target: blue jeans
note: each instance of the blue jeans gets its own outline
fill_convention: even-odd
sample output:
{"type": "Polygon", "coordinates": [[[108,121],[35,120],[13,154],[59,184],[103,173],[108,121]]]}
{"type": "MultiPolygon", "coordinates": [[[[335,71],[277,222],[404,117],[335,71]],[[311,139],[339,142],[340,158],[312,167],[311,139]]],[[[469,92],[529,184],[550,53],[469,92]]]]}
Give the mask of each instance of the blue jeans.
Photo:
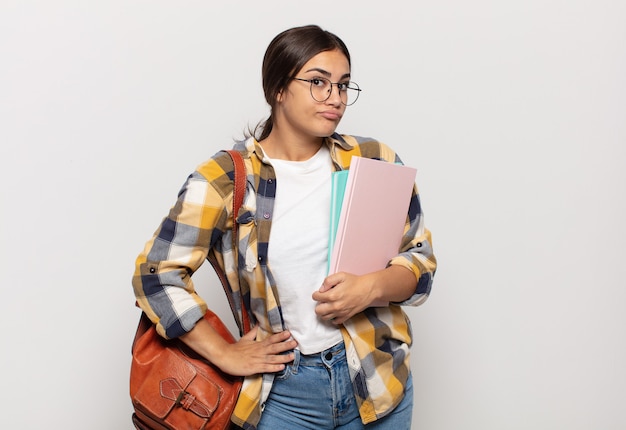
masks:
{"type": "Polygon", "coordinates": [[[368,425],[363,425],[360,418],[347,366],[344,344],[341,343],[320,353],[309,355],[303,355],[296,349],[295,359],[281,372],[276,375],[273,387],[265,404],[258,430],[293,430],[302,429],[323,430],[328,429],[355,430],[359,429],[374,430],[390,429],[397,430],[410,430],[411,426],[413,399],[412,377],[408,379],[403,400],[390,414],[368,425]]]}

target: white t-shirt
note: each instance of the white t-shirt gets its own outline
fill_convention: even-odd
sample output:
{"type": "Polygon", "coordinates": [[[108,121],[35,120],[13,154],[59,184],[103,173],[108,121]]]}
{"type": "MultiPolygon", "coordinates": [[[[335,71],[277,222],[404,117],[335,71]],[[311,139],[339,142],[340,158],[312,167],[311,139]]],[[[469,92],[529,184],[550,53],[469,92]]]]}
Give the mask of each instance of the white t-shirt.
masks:
{"type": "Polygon", "coordinates": [[[322,351],[340,342],[342,338],[340,330],[334,324],[321,320],[315,313],[316,302],[312,299],[313,292],[319,289],[327,273],[328,244],[331,189],[332,162],[328,148],[323,144],[321,148],[311,159],[300,162],[275,159],[269,159],[275,171],[277,184],[273,218],[268,248],[268,263],[275,278],[283,316],[287,328],[299,344],[298,348],[304,354],[310,354],[322,351]]]}

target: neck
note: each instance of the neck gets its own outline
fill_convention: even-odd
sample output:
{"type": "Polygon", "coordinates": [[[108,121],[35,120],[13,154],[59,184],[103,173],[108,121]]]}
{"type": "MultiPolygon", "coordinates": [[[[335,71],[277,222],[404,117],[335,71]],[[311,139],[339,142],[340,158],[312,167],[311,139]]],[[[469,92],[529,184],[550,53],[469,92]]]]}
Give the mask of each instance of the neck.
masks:
{"type": "Polygon", "coordinates": [[[319,150],[324,141],[323,137],[309,137],[287,136],[281,133],[279,130],[273,129],[269,136],[260,143],[266,154],[271,158],[292,161],[304,161],[309,159],[315,155],[319,150]]]}

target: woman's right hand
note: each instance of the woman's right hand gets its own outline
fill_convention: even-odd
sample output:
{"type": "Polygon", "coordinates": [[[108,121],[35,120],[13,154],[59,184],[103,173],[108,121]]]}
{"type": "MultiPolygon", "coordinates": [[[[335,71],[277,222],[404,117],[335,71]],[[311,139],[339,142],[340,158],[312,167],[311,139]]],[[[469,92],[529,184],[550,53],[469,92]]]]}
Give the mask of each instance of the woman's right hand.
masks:
{"type": "Polygon", "coordinates": [[[252,329],[235,343],[229,343],[218,334],[206,320],[201,319],[192,330],[179,338],[186,344],[226,373],[237,376],[247,376],[262,373],[271,373],[278,372],[284,369],[286,363],[293,361],[294,357],[293,352],[285,353],[292,350],[297,346],[297,342],[291,338],[290,331],[285,331],[271,335],[262,341],[256,341],[258,326],[252,329]]]}
{"type": "Polygon", "coordinates": [[[231,375],[246,376],[261,373],[271,373],[278,372],[284,369],[285,364],[294,360],[294,353],[290,352],[297,346],[297,342],[291,338],[290,332],[285,331],[272,335],[261,341],[255,341],[258,327],[256,326],[236,343],[228,345],[222,352],[221,357],[217,358],[220,363],[216,363],[223,371],[231,375]]]}

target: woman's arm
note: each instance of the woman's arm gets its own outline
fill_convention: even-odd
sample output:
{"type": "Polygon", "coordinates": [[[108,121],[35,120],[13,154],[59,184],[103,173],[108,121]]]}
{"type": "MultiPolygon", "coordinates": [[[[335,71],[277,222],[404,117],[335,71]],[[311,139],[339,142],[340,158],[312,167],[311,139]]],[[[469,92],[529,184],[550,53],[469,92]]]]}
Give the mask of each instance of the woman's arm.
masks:
{"type": "Polygon", "coordinates": [[[255,341],[258,326],[254,328],[234,344],[229,343],[220,336],[206,320],[200,319],[192,330],[180,337],[182,341],[202,356],[228,374],[240,376],[247,376],[259,373],[266,373],[277,372],[283,369],[286,363],[294,360],[294,353],[284,353],[297,347],[297,342],[291,338],[290,332],[286,331],[272,335],[260,342],[255,341]]]}
{"type": "Polygon", "coordinates": [[[285,363],[293,360],[293,355],[283,354],[296,346],[288,331],[280,333],[257,342],[257,328],[253,330],[234,344],[227,343],[203,317],[206,304],[196,293],[191,276],[205,260],[212,246],[218,246],[222,236],[230,227],[228,210],[225,203],[232,181],[225,172],[232,167],[227,154],[210,160],[188,177],[180,192],[176,203],[137,259],[133,284],[137,302],[155,324],[159,334],[167,338],[177,337],[205,358],[227,373],[235,375],[248,375],[264,372],[272,372],[282,369],[285,363]]]}

